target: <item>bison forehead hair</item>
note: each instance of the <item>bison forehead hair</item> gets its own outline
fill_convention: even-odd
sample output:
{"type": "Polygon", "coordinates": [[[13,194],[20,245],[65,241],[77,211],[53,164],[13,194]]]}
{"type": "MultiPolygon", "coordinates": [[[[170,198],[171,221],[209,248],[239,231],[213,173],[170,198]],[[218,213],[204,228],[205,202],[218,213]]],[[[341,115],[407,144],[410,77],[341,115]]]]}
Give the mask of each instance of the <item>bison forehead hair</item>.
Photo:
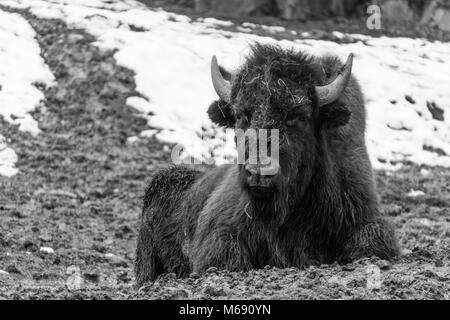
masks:
{"type": "Polygon", "coordinates": [[[233,82],[232,93],[232,98],[235,103],[234,109],[236,113],[242,112],[249,113],[270,107],[272,112],[281,116],[285,115],[294,108],[301,105],[311,105],[315,97],[314,90],[316,85],[321,84],[324,80],[324,74],[319,65],[314,58],[302,52],[297,52],[293,50],[285,50],[277,46],[256,44],[251,47],[251,53],[248,57],[245,63],[238,72],[233,82]]]}
{"type": "Polygon", "coordinates": [[[239,124],[239,118],[243,117],[251,121],[254,128],[277,128],[282,129],[284,123],[293,113],[296,117],[311,118],[311,124],[326,124],[325,128],[337,127],[347,123],[351,112],[337,99],[327,103],[327,108],[318,108],[322,104],[317,95],[317,87],[326,85],[333,81],[342,72],[343,64],[337,57],[330,56],[318,58],[294,49],[285,49],[280,46],[256,43],[250,46],[250,53],[247,57],[245,63],[232,75],[221,69],[221,73],[225,79],[230,80],[230,95],[228,100],[222,98],[211,105],[208,111],[210,119],[221,126],[232,128],[239,124]]]}

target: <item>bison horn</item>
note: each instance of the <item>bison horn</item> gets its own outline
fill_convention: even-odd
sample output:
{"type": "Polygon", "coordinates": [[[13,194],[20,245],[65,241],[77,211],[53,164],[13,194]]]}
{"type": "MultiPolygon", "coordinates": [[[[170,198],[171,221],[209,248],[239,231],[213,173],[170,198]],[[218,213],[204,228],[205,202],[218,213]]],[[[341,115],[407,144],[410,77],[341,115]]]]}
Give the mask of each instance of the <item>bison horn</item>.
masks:
{"type": "Polygon", "coordinates": [[[353,59],[353,54],[350,54],[347,59],[346,63],[341,69],[333,82],[327,85],[323,86],[316,86],[315,90],[318,98],[318,102],[319,106],[326,105],[333,102],[337,100],[348,84],[351,75],[353,59]]]}
{"type": "Polygon", "coordinates": [[[217,60],[216,56],[212,56],[211,67],[211,75],[214,88],[219,97],[223,100],[227,102],[231,102],[231,86],[230,82],[226,81],[223,77],[220,71],[217,60]]]}

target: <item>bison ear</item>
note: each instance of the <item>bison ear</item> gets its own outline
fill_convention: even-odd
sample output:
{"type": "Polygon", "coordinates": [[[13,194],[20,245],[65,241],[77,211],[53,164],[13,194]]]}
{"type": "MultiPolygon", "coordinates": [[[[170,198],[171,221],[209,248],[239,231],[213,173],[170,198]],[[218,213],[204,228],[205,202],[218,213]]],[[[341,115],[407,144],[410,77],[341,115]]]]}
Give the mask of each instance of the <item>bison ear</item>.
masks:
{"type": "Polygon", "coordinates": [[[212,122],[218,125],[223,127],[230,128],[234,127],[235,122],[235,118],[232,112],[231,105],[221,100],[215,100],[210,106],[207,111],[208,115],[212,122]]]}
{"type": "Polygon", "coordinates": [[[320,114],[319,116],[320,122],[325,128],[329,129],[338,127],[347,124],[349,120],[351,115],[350,111],[345,104],[339,101],[335,102],[324,107],[320,108],[320,114]]]}

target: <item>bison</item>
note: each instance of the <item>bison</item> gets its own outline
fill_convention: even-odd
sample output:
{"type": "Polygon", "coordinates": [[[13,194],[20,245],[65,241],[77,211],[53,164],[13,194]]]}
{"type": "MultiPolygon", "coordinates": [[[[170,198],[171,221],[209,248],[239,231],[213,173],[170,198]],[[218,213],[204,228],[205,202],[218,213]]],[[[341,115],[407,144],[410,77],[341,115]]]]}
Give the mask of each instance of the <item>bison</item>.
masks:
{"type": "Polygon", "coordinates": [[[184,166],[172,166],[156,173],[146,191],[138,236],[135,267],[137,285],[153,280],[162,273],[173,273],[181,277],[213,267],[234,271],[261,268],[267,265],[279,267],[300,267],[338,262],[345,263],[361,257],[374,255],[387,260],[398,255],[399,249],[393,226],[379,211],[372,168],[365,145],[365,126],[366,114],[362,93],[357,81],[351,74],[353,55],[344,64],[335,56],[315,57],[294,49],[286,49],[273,45],[253,44],[245,63],[233,74],[229,74],[218,66],[216,58],[211,59],[211,72],[213,85],[220,99],[208,108],[210,120],[222,127],[243,130],[277,129],[279,133],[277,142],[279,150],[278,168],[275,174],[263,175],[262,170],[266,165],[259,160],[255,163],[226,164],[203,172],[184,166]]]}

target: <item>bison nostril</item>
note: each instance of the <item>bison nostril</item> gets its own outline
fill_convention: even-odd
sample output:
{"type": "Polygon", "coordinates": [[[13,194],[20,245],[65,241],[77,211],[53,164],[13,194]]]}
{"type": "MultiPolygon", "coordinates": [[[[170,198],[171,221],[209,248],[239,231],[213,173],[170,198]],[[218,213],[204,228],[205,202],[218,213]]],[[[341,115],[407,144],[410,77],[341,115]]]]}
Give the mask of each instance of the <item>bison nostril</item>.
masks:
{"type": "Polygon", "coordinates": [[[253,165],[245,165],[245,169],[248,174],[251,175],[259,175],[260,173],[260,169],[257,167],[253,165]]]}

